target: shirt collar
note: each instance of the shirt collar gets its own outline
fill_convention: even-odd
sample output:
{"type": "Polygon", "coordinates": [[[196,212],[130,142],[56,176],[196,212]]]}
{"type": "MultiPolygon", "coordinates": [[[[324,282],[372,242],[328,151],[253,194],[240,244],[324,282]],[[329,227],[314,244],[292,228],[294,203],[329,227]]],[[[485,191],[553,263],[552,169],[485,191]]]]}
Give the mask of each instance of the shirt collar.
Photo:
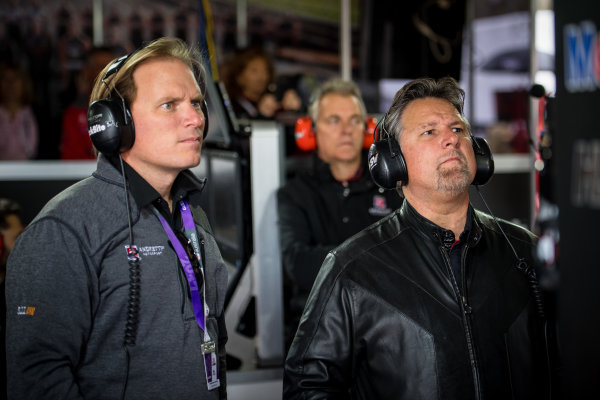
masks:
{"type": "MultiPolygon", "coordinates": [[[[330,164],[324,161],[318,156],[316,150],[313,155],[313,169],[314,173],[318,176],[320,180],[325,181],[336,181],[331,172],[330,164]]],[[[361,163],[356,175],[347,180],[350,181],[361,181],[364,175],[367,170],[367,160],[366,153],[363,151],[361,154],[361,163]]]]}
{"type": "MultiPolygon", "coordinates": [[[[161,198],[160,194],[132,167],[123,160],[124,169],[128,184],[129,191],[139,209],[141,209],[155,202],[161,198]]],[[[191,179],[183,171],[176,177],[171,190],[173,203],[187,197],[192,191],[201,191],[203,182],[196,182],[191,179]]],[[[118,158],[110,160],[120,173],[120,170],[118,158]]]]}

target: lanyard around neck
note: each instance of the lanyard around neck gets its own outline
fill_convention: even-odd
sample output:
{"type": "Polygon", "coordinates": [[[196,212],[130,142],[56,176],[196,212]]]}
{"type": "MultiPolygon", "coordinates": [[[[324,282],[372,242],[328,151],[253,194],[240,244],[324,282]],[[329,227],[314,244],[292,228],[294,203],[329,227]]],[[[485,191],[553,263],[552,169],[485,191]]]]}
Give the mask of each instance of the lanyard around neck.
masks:
{"type": "MultiPolygon", "coordinates": [[[[154,206],[153,211],[161,223],[180,261],[189,285],[195,318],[200,328],[205,332],[206,321],[206,317],[202,303],[202,297],[205,297],[205,285],[202,286],[203,296],[201,296],[200,291],[192,265],[186,251],[169,224],[154,206]]],[[[198,239],[192,215],[188,204],[186,200],[181,200],[179,204],[186,236],[191,242],[192,246],[200,264],[200,269],[203,270],[202,265],[202,261],[200,255],[198,239]]]]}

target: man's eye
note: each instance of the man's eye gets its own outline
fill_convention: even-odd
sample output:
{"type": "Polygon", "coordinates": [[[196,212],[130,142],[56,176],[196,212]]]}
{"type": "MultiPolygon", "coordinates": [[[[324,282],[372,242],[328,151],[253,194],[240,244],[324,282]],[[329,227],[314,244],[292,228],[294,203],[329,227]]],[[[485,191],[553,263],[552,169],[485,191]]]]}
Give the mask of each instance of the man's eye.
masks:
{"type": "Polygon", "coordinates": [[[166,102],[168,103],[163,103],[161,106],[162,109],[167,110],[171,110],[173,108],[173,104],[170,102],[166,102]]]}
{"type": "Polygon", "coordinates": [[[432,130],[428,130],[428,131],[423,132],[423,135],[430,135],[434,132],[432,130]]]}
{"type": "Polygon", "coordinates": [[[201,110],[202,108],[202,101],[192,101],[192,103],[191,103],[193,107],[197,110],[201,110]]]}

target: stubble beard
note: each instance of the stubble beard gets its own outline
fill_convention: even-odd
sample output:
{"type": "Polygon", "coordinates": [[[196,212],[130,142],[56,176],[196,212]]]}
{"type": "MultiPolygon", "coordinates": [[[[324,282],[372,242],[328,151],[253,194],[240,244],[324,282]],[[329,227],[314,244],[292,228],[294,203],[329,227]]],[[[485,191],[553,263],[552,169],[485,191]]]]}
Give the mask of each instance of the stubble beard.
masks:
{"type": "Polygon", "coordinates": [[[439,191],[446,192],[450,194],[458,194],[467,190],[471,182],[470,170],[469,172],[468,164],[465,157],[462,153],[457,152],[454,156],[460,157],[460,163],[450,168],[444,168],[442,164],[438,169],[436,189],[439,191]]]}

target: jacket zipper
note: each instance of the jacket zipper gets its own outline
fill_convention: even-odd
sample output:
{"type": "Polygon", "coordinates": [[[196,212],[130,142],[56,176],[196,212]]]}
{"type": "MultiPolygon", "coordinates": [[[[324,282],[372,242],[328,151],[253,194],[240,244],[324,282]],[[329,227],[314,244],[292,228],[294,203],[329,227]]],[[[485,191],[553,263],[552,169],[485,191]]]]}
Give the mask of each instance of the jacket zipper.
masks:
{"type": "Polygon", "coordinates": [[[201,237],[199,241],[200,247],[200,259],[201,265],[204,270],[206,270],[205,263],[205,240],[202,238],[201,237]]]}
{"type": "MultiPolygon", "coordinates": [[[[186,297],[191,297],[189,286],[189,283],[188,283],[178,258],[176,258],[176,268],[178,272],[177,274],[181,289],[182,289],[181,308],[181,312],[183,316],[185,312],[186,297]]],[[[199,240],[200,247],[200,251],[201,265],[204,270],[205,262],[204,264],[205,257],[205,253],[204,249],[205,243],[204,239],[199,240]]],[[[203,281],[206,279],[203,273],[203,281]]],[[[202,302],[206,301],[203,297],[202,302]]]]}
{"type": "Polygon", "coordinates": [[[466,255],[469,246],[467,242],[462,249],[461,260],[461,268],[462,298],[463,318],[465,325],[465,331],[471,362],[472,370],[476,393],[476,398],[481,399],[481,387],[478,360],[472,334],[472,308],[469,304],[468,299],[467,282],[465,266],[466,262],[466,255]]]}
{"type": "Polygon", "coordinates": [[[206,293],[207,289],[206,284],[206,274],[205,251],[205,242],[204,238],[200,237],[199,236],[200,254],[200,263],[202,271],[201,273],[203,280],[203,288],[199,288],[203,294],[202,299],[202,303],[205,310],[208,308],[209,312],[206,316],[207,319],[210,312],[210,309],[206,303],[205,305],[206,299],[206,293]]]}
{"type": "Polygon", "coordinates": [[[463,322],[465,329],[465,336],[469,353],[476,397],[477,399],[481,399],[480,378],[476,352],[474,346],[472,336],[471,318],[472,308],[468,302],[465,267],[465,263],[468,244],[466,244],[463,249],[461,256],[461,275],[462,295],[458,287],[458,283],[453,271],[448,253],[444,247],[440,248],[448,271],[450,275],[452,286],[455,292],[455,296],[461,310],[463,322]]]}
{"type": "Polygon", "coordinates": [[[180,284],[181,292],[181,311],[182,317],[185,313],[186,298],[189,294],[189,288],[186,280],[179,260],[177,256],[175,258],[175,265],[178,279],[180,284]]]}

